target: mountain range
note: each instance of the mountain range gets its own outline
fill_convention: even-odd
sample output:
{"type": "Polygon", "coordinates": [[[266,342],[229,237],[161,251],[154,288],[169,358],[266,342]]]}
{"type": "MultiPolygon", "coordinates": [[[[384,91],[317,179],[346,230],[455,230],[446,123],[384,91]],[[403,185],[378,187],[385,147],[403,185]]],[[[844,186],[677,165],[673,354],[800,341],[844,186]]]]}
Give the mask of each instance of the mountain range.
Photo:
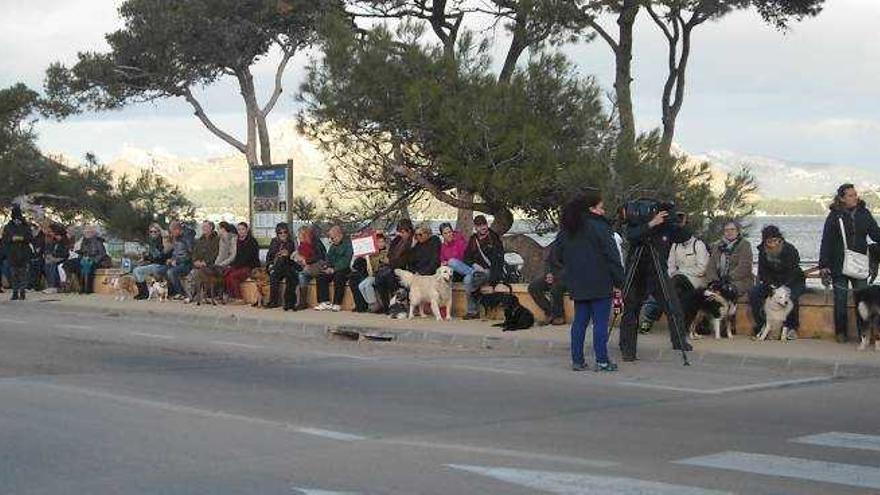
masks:
{"type": "MultiPolygon", "coordinates": [[[[247,214],[248,182],[246,162],[241,155],[231,152],[224,156],[202,159],[182,157],[171,154],[154,152],[132,147],[124,147],[118,155],[105,162],[116,175],[126,174],[133,175],[144,169],[150,169],[181,187],[198,207],[199,216],[218,218],[243,218],[247,214]]],[[[815,200],[821,196],[829,196],[839,183],[852,182],[861,190],[880,190],[880,171],[870,171],[854,167],[825,164],[800,163],[727,151],[709,151],[689,156],[692,162],[709,161],[713,170],[713,183],[719,187],[726,175],[743,167],[749,167],[756,177],[759,187],[758,194],[763,204],[774,201],[815,200]]],[[[321,151],[311,142],[298,132],[294,120],[272,126],[271,140],[273,157],[280,162],[293,159],[294,195],[307,197],[320,203],[320,192],[330,176],[329,166],[321,151]]],[[[454,215],[453,211],[434,205],[430,207],[432,214],[454,215]]]]}

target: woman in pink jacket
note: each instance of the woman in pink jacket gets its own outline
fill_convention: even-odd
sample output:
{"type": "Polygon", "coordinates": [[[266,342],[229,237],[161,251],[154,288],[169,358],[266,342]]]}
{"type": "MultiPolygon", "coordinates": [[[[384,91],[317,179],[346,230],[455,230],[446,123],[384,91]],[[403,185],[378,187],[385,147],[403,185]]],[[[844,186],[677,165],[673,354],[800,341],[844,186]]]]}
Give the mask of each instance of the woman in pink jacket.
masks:
{"type": "Polygon", "coordinates": [[[454,230],[450,223],[444,223],[440,225],[440,230],[442,237],[442,242],[440,252],[440,262],[442,266],[448,266],[456,273],[466,276],[473,272],[473,268],[463,262],[465,251],[467,247],[467,241],[461,233],[454,230]]]}

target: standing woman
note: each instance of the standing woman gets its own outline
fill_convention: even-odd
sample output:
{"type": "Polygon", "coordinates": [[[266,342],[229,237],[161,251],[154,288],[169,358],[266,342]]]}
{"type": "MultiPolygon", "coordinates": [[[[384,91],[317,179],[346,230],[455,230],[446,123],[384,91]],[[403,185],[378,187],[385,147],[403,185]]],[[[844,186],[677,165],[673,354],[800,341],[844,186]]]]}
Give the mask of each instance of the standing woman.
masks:
{"type": "Polygon", "coordinates": [[[597,364],[596,371],[616,371],[617,365],[609,360],[607,346],[609,324],[614,289],[624,285],[624,272],[619,251],[614,238],[610,222],[606,219],[603,200],[600,191],[589,188],[566,205],[562,214],[562,230],[557,234],[555,256],[557,261],[564,269],[563,279],[575,304],[575,316],[571,328],[571,354],[573,371],[582,371],[587,369],[583,350],[587,325],[593,321],[593,346],[597,364]]]}
{"type": "MultiPolygon", "coordinates": [[[[834,296],[834,324],[837,341],[843,343],[847,341],[848,316],[847,311],[849,286],[854,290],[867,286],[867,280],[843,275],[844,253],[846,249],[866,255],[868,251],[867,236],[876,242],[880,242],[880,228],[865,203],[859,197],[853,184],[843,184],[838,189],[825,223],[821,242],[819,266],[823,275],[832,279],[834,296]]],[[[862,334],[862,319],[857,319],[859,338],[862,334]]]]}
{"type": "Polygon", "coordinates": [[[236,227],[237,232],[236,245],[236,254],[230,266],[230,270],[225,274],[225,282],[227,293],[231,299],[241,299],[240,284],[248,278],[252,269],[260,266],[259,251],[259,247],[257,242],[251,233],[247,223],[241,222],[236,227]]]}
{"type": "Polygon", "coordinates": [[[19,205],[13,205],[10,222],[3,228],[2,239],[3,248],[10,267],[10,284],[13,292],[11,300],[24,300],[28,279],[28,271],[32,253],[32,232],[30,226],[25,220],[19,205]]]}

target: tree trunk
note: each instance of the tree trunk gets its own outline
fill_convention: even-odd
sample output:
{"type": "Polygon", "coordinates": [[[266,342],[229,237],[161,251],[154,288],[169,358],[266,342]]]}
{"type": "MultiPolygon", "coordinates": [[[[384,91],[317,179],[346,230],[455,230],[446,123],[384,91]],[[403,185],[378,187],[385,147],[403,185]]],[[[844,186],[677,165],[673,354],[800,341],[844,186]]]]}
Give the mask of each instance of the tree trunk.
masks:
{"type": "Polygon", "coordinates": [[[490,228],[500,236],[504,235],[512,228],[514,219],[511,211],[505,207],[499,207],[492,212],[494,218],[490,228]]]}
{"type": "Polygon", "coordinates": [[[633,28],[640,5],[638,0],[623,0],[622,8],[617,20],[619,31],[618,47],[615,51],[615,63],[616,67],[614,88],[615,88],[620,128],[620,135],[618,139],[617,155],[616,160],[618,172],[634,162],[635,156],[635,148],[636,128],[631,89],[632,83],[633,28]]]}
{"type": "MultiPolygon", "coordinates": [[[[683,105],[686,79],[686,72],[691,50],[691,36],[694,25],[684,24],[681,30],[681,36],[682,50],[677,62],[670,65],[669,80],[664,88],[663,103],[663,131],[660,146],[661,157],[672,160],[671,149],[674,140],[677,118],[683,105]]],[[[677,52],[677,43],[670,43],[670,57],[674,57],[677,52]]]]}
{"type": "MultiPolygon", "coordinates": [[[[466,208],[458,208],[457,213],[456,229],[464,235],[467,236],[473,231],[473,210],[466,208]]],[[[462,201],[474,202],[474,194],[470,192],[459,190],[458,192],[458,196],[462,201]]]]}
{"type": "Polygon", "coordinates": [[[248,150],[247,154],[248,162],[251,167],[261,164],[266,165],[271,165],[271,158],[270,149],[268,141],[268,133],[264,119],[256,99],[255,90],[252,74],[246,69],[237,72],[237,76],[239,83],[241,93],[245,103],[248,122],[247,131],[248,138],[247,145],[248,150]],[[260,161],[257,160],[258,135],[259,135],[260,161]]]}

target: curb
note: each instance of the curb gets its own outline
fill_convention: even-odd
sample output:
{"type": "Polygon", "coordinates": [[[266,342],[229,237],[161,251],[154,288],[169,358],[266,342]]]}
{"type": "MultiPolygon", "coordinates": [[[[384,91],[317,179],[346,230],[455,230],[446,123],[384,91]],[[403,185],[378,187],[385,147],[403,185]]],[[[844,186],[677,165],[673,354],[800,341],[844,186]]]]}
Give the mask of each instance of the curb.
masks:
{"type": "MultiPolygon", "coordinates": [[[[161,320],[170,322],[230,330],[258,332],[268,334],[310,338],[340,338],[338,334],[358,334],[358,339],[350,338],[345,340],[371,340],[366,335],[378,335],[383,337],[375,340],[391,341],[409,344],[431,344],[471,349],[495,350],[522,353],[568,353],[569,343],[552,340],[513,338],[503,338],[496,336],[463,335],[430,330],[403,329],[399,330],[378,326],[350,324],[330,324],[275,320],[256,316],[222,315],[205,315],[183,312],[164,312],[151,309],[126,309],[124,313],[116,309],[102,308],[92,308],[60,302],[47,305],[53,312],[78,314],[93,309],[100,316],[125,320],[161,320]]],[[[813,373],[838,378],[863,378],[880,376],[880,359],[876,365],[841,361],[828,361],[816,359],[763,356],[705,351],[692,351],[687,354],[691,364],[702,364],[743,368],[758,368],[789,372],[813,373]]],[[[639,352],[640,361],[648,362],[681,362],[680,352],[669,349],[643,348],[639,352]]]]}

